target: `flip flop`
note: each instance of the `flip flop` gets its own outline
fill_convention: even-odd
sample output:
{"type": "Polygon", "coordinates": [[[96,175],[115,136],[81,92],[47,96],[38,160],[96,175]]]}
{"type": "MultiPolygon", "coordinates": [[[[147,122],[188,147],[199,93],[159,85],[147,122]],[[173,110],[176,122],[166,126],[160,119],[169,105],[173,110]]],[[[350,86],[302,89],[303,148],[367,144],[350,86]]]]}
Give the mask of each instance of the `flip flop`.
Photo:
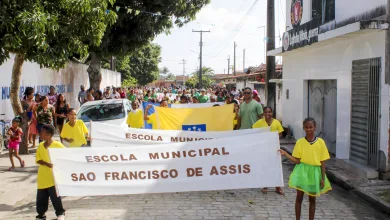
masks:
{"type": "Polygon", "coordinates": [[[267,194],[268,192],[268,188],[264,188],[260,191],[264,194],[267,194]]]}
{"type": "Polygon", "coordinates": [[[23,160],[21,163],[21,168],[24,168],[25,166],[25,162],[23,160]]]}
{"type": "Polygon", "coordinates": [[[11,167],[7,170],[9,171],[13,171],[14,169],[15,168],[11,167]]]}

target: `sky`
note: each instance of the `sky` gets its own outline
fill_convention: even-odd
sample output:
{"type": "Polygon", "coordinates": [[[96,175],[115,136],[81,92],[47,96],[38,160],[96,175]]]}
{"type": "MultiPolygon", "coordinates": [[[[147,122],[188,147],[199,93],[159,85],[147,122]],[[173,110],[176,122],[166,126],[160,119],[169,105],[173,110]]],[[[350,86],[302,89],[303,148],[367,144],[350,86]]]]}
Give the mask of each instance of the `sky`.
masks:
{"type": "MultiPolygon", "coordinates": [[[[234,45],[234,40],[237,44],[236,51],[236,71],[243,71],[243,51],[245,48],[245,68],[252,66],[258,66],[264,62],[265,53],[264,42],[264,34],[265,28],[260,26],[266,26],[266,14],[267,0],[211,0],[211,3],[202,9],[197,15],[195,20],[180,28],[176,27],[171,30],[169,35],[164,34],[158,35],[154,41],[162,47],[161,55],[162,61],[159,65],[160,68],[166,66],[174,75],[183,75],[183,69],[182,60],[186,60],[185,71],[186,75],[193,73],[199,66],[199,49],[200,33],[192,32],[192,30],[210,30],[210,33],[203,33],[203,66],[210,67],[218,74],[228,73],[228,56],[230,56],[230,65],[233,65],[234,45]]],[[[285,21],[286,13],[285,8],[286,0],[275,0],[275,19],[276,25],[275,30],[276,42],[276,47],[281,47],[281,42],[279,36],[282,36],[285,29],[285,21]]]]}

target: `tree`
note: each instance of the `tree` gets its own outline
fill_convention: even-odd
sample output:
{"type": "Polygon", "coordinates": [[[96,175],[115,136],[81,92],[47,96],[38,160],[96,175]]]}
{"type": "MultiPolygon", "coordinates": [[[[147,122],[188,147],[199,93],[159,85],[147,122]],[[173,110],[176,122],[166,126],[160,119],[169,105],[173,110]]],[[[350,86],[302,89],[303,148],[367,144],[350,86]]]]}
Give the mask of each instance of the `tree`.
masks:
{"type": "MultiPolygon", "coordinates": [[[[214,74],[214,70],[209,67],[203,67],[202,70],[202,83],[204,88],[211,86],[214,81],[211,79],[214,74]]],[[[192,77],[186,82],[186,86],[193,88],[196,87],[199,82],[199,73],[198,71],[191,73],[192,77]]]]}
{"type": "MultiPolygon", "coordinates": [[[[57,69],[64,67],[69,58],[75,53],[79,54],[83,56],[88,53],[89,45],[99,46],[105,30],[107,26],[114,23],[117,15],[113,12],[105,12],[110,4],[112,5],[114,0],[85,0],[81,1],[75,0],[8,0],[0,2],[0,65],[10,58],[11,53],[15,54],[11,80],[10,98],[14,114],[23,116],[24,120],[21,126],[25,134],[27,134],[28,125],[27,122],[27,114],[24,114],[19,97],[19,92],[22,70],[22,66],[25,61],[37,62],[41,67],[57,69]]],[[[19,153],[28,153],[27,148],[27,135],[24,136],[19,153]]]]}
{"type": "Polygon", "coordinates": [[[165,75],[166,75],[171,72],[169,70],[168,68],[164,66],[164,67],[160,69],[160,74],[165,75]]]}
{"type": "Polygon", "coordinates": [[[168,73],[166,77],[166,80],[175,80],[176,78],[174,74],[172,73],[168,73]]]}
{"type": "Polygon", "coordinates": [[[122,81],[122,87],[126,88],[131,87],[133,87],[137,85],[138,83],[136,79],[132,77],[130,77],[122,81]]]}
{"type": "MultiPolygon", "coordinates": [[[[123,56],[116,57],[116,67],[117,71],[121,73],[122,82],[133,77],[140,84],[145,85],[157,79],[159,72],[158,65],[161,61],[161,47],[156,44],[148,44],[136,51],[127,54],[123,56]]],[[[108,58],[102,60],[103,68],[109,67],[109,63],[108,58]]]]}
{"type": "Polygon", "coordinates": [[[102,57],[115,56],[131,53],[146,45],[153,40],[155,36],[164,32],[167,34],[174,24],[179,27],[194,19],[197,12],[204,6],[210,2],[210,0],[124,0],[117,0],[115,4],[109,9],[116,11],[118,15],[118,21],[105,32],[102,44],[98,47],[94,47],[91,53],[91,61],[88,69],[90,85],[95,89],[99,89],[102,77],[100,71],[102,57]]]}

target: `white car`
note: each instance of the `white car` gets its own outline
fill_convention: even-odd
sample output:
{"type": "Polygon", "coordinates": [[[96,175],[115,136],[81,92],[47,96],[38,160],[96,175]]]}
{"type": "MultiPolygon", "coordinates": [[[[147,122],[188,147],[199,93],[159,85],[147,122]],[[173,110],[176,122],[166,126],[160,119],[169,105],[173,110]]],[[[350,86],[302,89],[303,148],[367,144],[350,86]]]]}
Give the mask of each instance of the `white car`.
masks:
{"type": "Polygon", "coordinates": [[[97,123],[102,122],[110,124],[117,125],[124,127],[128,127],[126,123],[128,113],[131,109],[131,102],[126,99],[110,99],[106,100],[91,101],[83,104],[78,111],[76,117],[84,122],[88,129],[90,130],[90,121],[97,123]]]}

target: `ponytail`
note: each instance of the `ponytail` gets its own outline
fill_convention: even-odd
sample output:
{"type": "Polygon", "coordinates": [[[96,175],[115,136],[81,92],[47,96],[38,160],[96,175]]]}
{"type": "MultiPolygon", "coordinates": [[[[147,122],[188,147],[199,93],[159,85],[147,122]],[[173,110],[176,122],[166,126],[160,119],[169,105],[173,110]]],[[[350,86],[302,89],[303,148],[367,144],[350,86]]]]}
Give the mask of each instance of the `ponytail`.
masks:
{"type": "Polygon", "coordinates": [[[18,122],[19,124],[22,123],[23,120],[21,116],[17,116],[11,121],[14,122],[18,122]]]}

